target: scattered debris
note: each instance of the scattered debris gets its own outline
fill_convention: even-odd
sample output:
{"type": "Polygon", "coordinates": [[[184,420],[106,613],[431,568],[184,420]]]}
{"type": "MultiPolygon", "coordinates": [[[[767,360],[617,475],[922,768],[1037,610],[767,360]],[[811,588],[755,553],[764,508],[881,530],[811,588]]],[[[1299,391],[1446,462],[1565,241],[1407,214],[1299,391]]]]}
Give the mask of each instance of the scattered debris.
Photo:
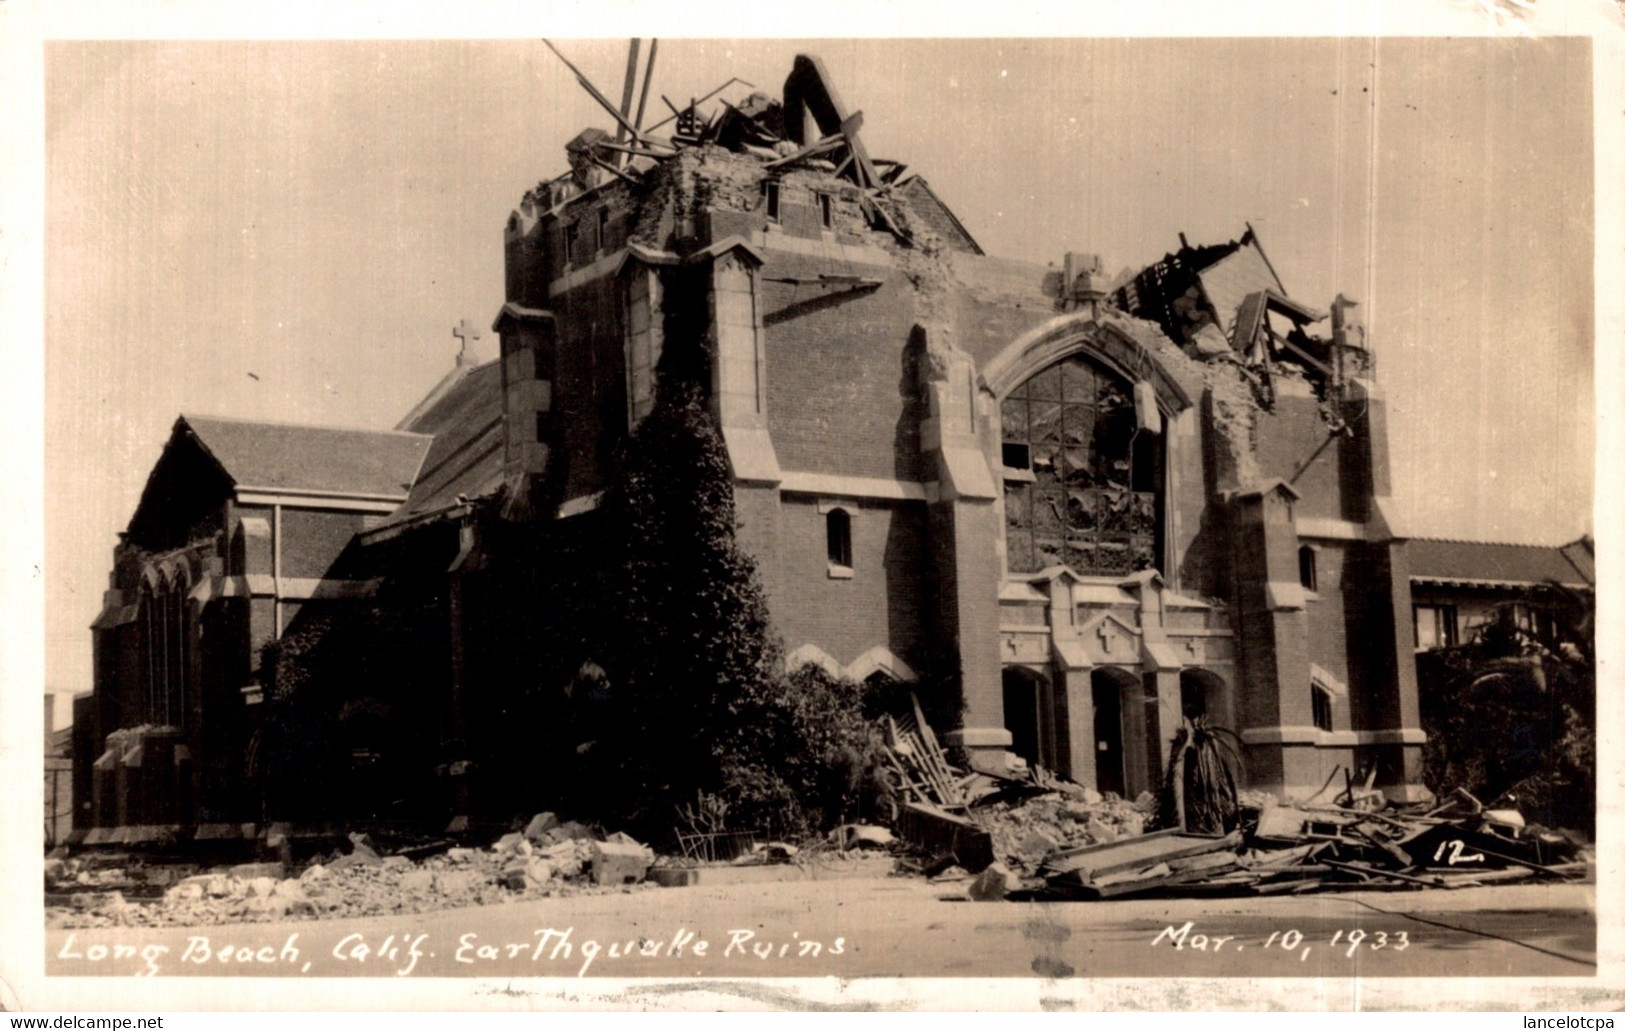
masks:
{"type": "Polygon", "coordinates": [[[635,884],[641,882],[654,859],[653,852],[637,842],[616,841],[593,842],[591,867],[594,884],[605,885],[635,884]]]}
{"type": "Polygon", "coordinates": [[[1033,876],[1053,852],[1140,836],[1155,802],[1148,792],[1132,803],[1068,781],[1038,766],[992,762],[968,773],[950,763],[915,699],[912,715],[901,721],[887,718],[884,754],[900,804],[894,825],[903,841],[933,857],[933,864],[946,859],[975,875],[996,862],[1033,876]]]}
{"type": "Polygon", "coordinates": [[[1001,863],[993,863],[975,877],[967,891],[973,901],[1001,901],[1012,891],[1021,889],[1020,879],[1001,863]]]}
{"type": "Polygon", "coordinates": [[[924,718],[917,699],[912,697],[914,714],[902,723],[889,716],[885,718],[886,742],[885,756],[907,797],[913,801],[947,811],[961,811],[967,807],[966,785],[970,778],[951,767],[931,728],[924,718]]]}
{"type": "Polygon", "coordinates": [[[454,847],[444,840],[385,850],[365,834],[350,834],[346,849],[318,855],[300,870],[280,863],[247,863],[201,871],[195,863],[166,862],[155,856],[93,852],[49,859],[46,864],[47,925],[64,927],[193,925],[418,913],[450,908],[499,903],[519,896],[546,897],[632,889],[642,883],[655,857],[650,849],[625,834],[595,834],[591,828],[544,813],[528,821],[523,832],[508,833],[486,848],[454,847]]]}
{"type": "MultiPolygon", "coordinates": [[[[1362,784],[1341,770],[1308,802],[1280,806],[1272,796],[1237,790],[1227,746],[1211,728],[1195,728],[1178,741],[1161,800],[1145,792],[1132,803],[1076,785],[1034,766],[1003,769],[989,763],[969,774],[949,763],[915,701],[913,719],[887,721],[885,758],[900,802],[894,825],[902,841],[929,859],[911,868],[936,879],[952,868],[974,876],[968,891],[972,899],[1101,899],[1156,892],[1187,895],[1300,893],[1319,890],[1454,887],[1530,877],[1568,878],[1583,875],[1587,864],[1573,862],[1577,848],[1569,839],[1528,825],[1516,810],[1487,810],[1463,792],[1428,813],[1392,806],[1367,776],[1362,784]],[[1145,833],[1147,823],[1173,823],[1173,828],[1145,833]],[[1340,772],[1343,790],[1331,794],[1340,772]]],[[[830,840],[846,843],[851,832],[841,827],[830,840]]]]}
{"type": "Polygon", "coordinates": [[[1533,877],[1572,879],[1585,875],[1589,864],[1575,861],[1577,849],[1570,839],[1527,825],[1516,811],[1482,811],[1475,800],[1448,817],[1388,806],[1373,808],[1374,792],[1351,781],[1333,803],[1282,805],[1245,795],[1238,828],[1222,836],[1171,829],[1115,841],[1049,851],[1035,876],[1005,894],[1018,899],[1100,899],[1139,894],[1194,895],[1303,893],[1327,889],[1398,890],[1423,887],[1452,888],[1533,877]]]}
{"type": "Polygon", "coordinates": [[[833,829],[828,836],[828,840],[841,850],[858,849],[887,849],[894,845],[897,839],[893,833],[886,828],[872,825],[846,824],[833,829]]]}

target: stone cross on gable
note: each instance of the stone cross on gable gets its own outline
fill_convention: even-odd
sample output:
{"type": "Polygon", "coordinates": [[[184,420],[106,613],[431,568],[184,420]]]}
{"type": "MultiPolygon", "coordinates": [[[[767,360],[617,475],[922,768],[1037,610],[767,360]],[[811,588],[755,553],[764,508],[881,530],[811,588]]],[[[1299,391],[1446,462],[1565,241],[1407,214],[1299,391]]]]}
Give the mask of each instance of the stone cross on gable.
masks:
{"type": "Polygon", "coordinates": [[[1102,621],[1096,632],[1101,642],[1102,652],[1106,654],[1111,654],[1112,650],[1112,643],[1116,636],[1111,625],[1108,621],[1102,621]]]}
{"type": "Polygon", "coordinates": [[[475,364],[477,360],[476,356],[470,347],[471,341],[478,341],[482,335],[479,329],[464,318],[452,330],[452,335],[460,340],[460,347],[456,362],[458,366],[475,364]]]}

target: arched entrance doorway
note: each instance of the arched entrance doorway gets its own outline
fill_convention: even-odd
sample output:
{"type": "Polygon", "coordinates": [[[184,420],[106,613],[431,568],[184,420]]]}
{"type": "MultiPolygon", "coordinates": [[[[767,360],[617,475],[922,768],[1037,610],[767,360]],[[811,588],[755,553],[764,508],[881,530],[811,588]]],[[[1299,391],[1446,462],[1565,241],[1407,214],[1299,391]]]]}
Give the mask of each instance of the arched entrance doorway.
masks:
{"type": "Polygon", "coordinates": [[[1056,693],[1049,678],[1039,672],[1023,667],[1005,667],[1003,674],[1003,694],[1005,727],[1012,735],[1011,750],[1031,764],[1039,765],[1067,776],[1071,775],[1068,749],[1062,715],[1058,712],[1056,693]]]}
{"type": "Polygon", "coordinates": [[[1212,671],[1199,668],[1188,668],[1180,671],[1180,687],[1182,716],[1188,721],[1202,716],[1214,725],[1229,727],[1232,721],[1228,708],[1226,685],[1223,679],[1212,671]]]}
{"type": "Polygon", "coordinates": [[[1095,774],[1095,789],[1128,797],[1131,785],[1132,757],[1143,750],[1143,743],[1131,735],[1144,733],[1140,681],[1132,673],[1113,667],[1099,667],[1091,672],[1095,774]]]}

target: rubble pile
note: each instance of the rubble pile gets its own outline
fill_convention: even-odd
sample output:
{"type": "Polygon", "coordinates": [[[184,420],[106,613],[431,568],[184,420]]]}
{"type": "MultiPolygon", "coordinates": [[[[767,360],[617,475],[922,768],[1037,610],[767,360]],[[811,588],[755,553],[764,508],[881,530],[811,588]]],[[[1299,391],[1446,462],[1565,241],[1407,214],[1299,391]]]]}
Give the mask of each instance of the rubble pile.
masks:
{"type": "MultiPolygon", "coordinates": [[[[1575,861],[1579,846],[1567,838],[1527,825],[1515,810],[1486,810],[1469,796],[1425,812],[1388,807],[1377,793],[1351,795],[1346,804],[1267,805],[1244,811],[1240,826],[1226,835],[1197,834],[1174,828],[1115,841],[1054,847],[1038,863],[1036,876],[1018,877],[1007,863],[993,864],[971,887],[972,898],[1099,899],[1155,893],[1180,896],[1297,894],[1327,890],[1401,890],[1423,887],[1456,888],[1529,878],[1577,879],[1586,875],[1589,863],[1575,861]]],[[[1024,870],[1031,852],[1018,856],[1024,870]]]]}
{"type": "Polygon", "coordinates": [[[903,839],[933,857],[925,869],[939,869],[948,862],[970,873],[980,873],[992,865],[1036,875],[1047,856],[1055,852],[1141,836],[1155,806],[1153,796],[1146,792],[1132,802],[1082,786],[1020,761],[995,769],[966,771],[951,763],[915,700],[912,715],[885,720],[885,760],[902,803],[897,823],[903,839]]]}
{"type": "Polygon", "coordinates": [[[994,854],[1007,863],[1035,874],[1046,857],[1056,850],[1096,844],[1105,844],[1142,835],[1152,807],[1149,794],[1133,802],[1085,789],[1079,794],[1047,794],[1012,803],[997,803],[973,809],[972,819],[991,834],[994,854]]]}
{"type": "Polygon", "coordinates": [[[47,923],[63,927],[196,925],[418,913],[458,907],[507,903],[520,899],[634,890],[643,887],[655,853],[625,834],[602,835],[576,822],[561,823],[550,814],[540,814],[521,832],[508,833],[487,848],[452,847],[450,842],[409,850],[423,856],[383,855],[365,834],[352,834],[349,850],[319,857],[295,873],[279,862],[246,864],[199,872],[194,864],[106,866],[107,858],[48,859],[46,870],[47,923]]]}
{"type": "Polygon", "coordinates": [[[833,87],[827,70],[817,56],[797,55],[780,100],[754,91],[735,104],[718,96],[736,83],[755,88],[734,78],[682,108],[671,105],[671,116],[647,127],[611,102],[551,42],[544,41],[584,89],[619,126],[615,137],[604,129],[588,128],[567,143],[570,171],[542,182],[525,195],[524,209],[546,211],[615,178],[639,188],[656,181],[659,167],[695,154],[705,161],[724,151],[744,158],[752,172],[748,179],[731,183],[727,177],[709,182],[709,187],[740,191],[732,204],[724,197],[722,206],[748,211],[754,206],[763,176],[780,182],[799,173],[844,184],[838,192],[829,194],[831,207],[856,223],[887,232],[906,248],[923,242],[907,211],[906,196],[915,179],[902,162],[871,156],[861,136],[863,112],[847,110],[833,87]],[[717,98],[709,115],[701,112],[701,105],[717,98]],[[673,122],[670,133],[658,138],[654,132],[673,122]]]}
{"type": "Polygon", "coordinates": [[[1533,877],[1572,879],[1585,876],[1589,864],[1575,861],[1578,843],[1526,823],[1515,810],[1486,809],[1464,791],[1430,810],[1392,806],[1368,781],[1325,803],[1278,804],[1272,795],[1241,791],[1237,817],[1224,834],[1195,833],[1180,827],[1146,831],[1156,812],[1155,798],[1147,792],[1131,803],[1022,764],[968,772],[949,762],[915,701],[913,716],[885,722],[885,758],[900,802],[896,824],[900,837],[929,859],[917,869],[931,875],[975,875],[968,890],[973,899],[1099,899],[1153,893],[1189,895],[1298,893],[1345,889],[1377,890],[1478,885],[1533,877]]]}

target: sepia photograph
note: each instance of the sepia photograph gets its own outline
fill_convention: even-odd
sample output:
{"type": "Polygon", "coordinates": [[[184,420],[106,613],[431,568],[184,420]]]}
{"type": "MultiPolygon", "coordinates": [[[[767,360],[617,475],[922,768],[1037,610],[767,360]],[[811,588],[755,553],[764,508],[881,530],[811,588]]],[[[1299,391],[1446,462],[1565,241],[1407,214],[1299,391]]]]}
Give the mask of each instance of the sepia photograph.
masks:
{"type": "Polygon", "coordinates": [[[9,262],[38,264],[38,296],[7,283],[19,367],[9,416],[44,444],[6,583],[9,628],[4,692],[8,788],[44,769],[43,808],[7,813],[6,1008],[33,1011],[347,1009],[1410,1009],[1615,1010],[1625,1001],[1617,907],[1618,700],[1599,696],[1599,427],[1611,428],[1619,302],[1596,287],[1618,277],[1619,12],[1488,0],[1439,6],[1423,30],[1356,16],[1287,33],[1262,17],[1192,29],[934,30],[923,21],[860,37],[861,17],[729,30],[622,12],[609,27],[528,11],[504,24],[312,22],[296,31],[175,17],[32,26],[38,138],[14,129],[38,178],[37,231],[7,230],[9,262]]]}

